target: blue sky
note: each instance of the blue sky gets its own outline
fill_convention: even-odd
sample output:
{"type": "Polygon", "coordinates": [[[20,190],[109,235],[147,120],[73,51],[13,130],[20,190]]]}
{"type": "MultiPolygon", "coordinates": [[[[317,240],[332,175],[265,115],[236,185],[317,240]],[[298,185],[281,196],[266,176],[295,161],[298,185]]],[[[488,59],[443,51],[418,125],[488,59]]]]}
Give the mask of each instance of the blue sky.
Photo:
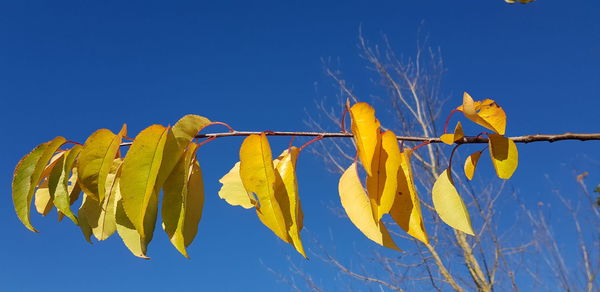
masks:
{"type": "MultiPolygon", "coordinates": [[[[189,249],[192,261],[179,255],[159,228],[150,249],[150,262],[132,257],[117,237],[91,246],[85,242],[77,227],[65,221],[57,224],[55,212],[45,218],[34,215],[33,223],[42,233],[34,235],[20,224],[14,213],[10,196],[11,174],[18,160],[36,145],[59,135],[81,142],[96,129],[107,128],[117,132],[123,122],[128,124],[131,136],[152,123],[171,124],[184,114],[193,113],[228,123],[238,130],[303,130],[307,111],[314,111],[314,101],[336,93],[323,71],[323,59],[332,58],[366,102],[374,85],[365,77],[365,62],[358,57],[357,40],[360,26],[365,37],[376,44],[385,33],[396,50],[410,57],[420,36],[427,35],[431,45],[441,48],[446,70],[441,92],[448,97],[447,110],[459,104],[464,90],[477,98],[495,98],[508,113],[508,135],[573,132],[598,132],[600,121],[600,24],[597,20],[598,1],[559,1],[539,0],[529,5],[509,5],[500,0],[416,1],[375,1],[180,1],[176,2],[140,1],[7,1],[0,3],[0,120],[5,127],[0,168],[0,220],[5,230],[0,237],[0,259],[4,268],[0,276],[0,291],[32,291],[40,288],[97,291],[107,289],[160,291],[201,287],[207,290],[236,291],[279,291],[287,287],[267,271],[267,267],[285,271],[288,255],[295,259],[300,257],[262,226],[253,212],[229,206],[217,197],[218,180],[236,160],[241,138],[227,138],[207,144],[199,153],[205,180],[206,205],[198,236],[189,249]]],[[[335,247],[338,254],[351,258],[356,249],[376,249],[347,222],[328,213],[328,207],[338,205],[337,176],[326,171],[318,158],[303,153],[298,172],[307,228],[322,244],[335,247]]],[[[579,170],[598,170],[598,142],[520,145],[521,164],[510,184],[533,200],[546,196],[545,174],[558,178],[555,183],[568,185],[572,178],[571,164],[579,170]]],[[[302,264],[326,285],[337,275],[315,260],[302,264]]],[[[273,139],[274,152],[279,152],[288,139],[273,139]]],[[[599,174],[591,172],[590,181],[600,182],[599,174]]]]}

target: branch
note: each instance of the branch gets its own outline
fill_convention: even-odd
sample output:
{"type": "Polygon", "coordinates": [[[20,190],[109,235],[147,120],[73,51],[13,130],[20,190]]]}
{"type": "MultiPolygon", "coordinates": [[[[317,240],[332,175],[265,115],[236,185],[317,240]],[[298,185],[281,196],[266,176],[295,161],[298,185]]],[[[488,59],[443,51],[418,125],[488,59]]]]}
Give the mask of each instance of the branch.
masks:
{"type": "MultiPolygon", "coordinates": [[[[235,131],[231,132],[213,133],[195,135],[195,138],[207,138],[212,139],[224,137],[241,136],[259,135],[263,133],[268,136],[285,136],[335,138],[349,138],[353,137],[353,133],[329,132],[302,132],[280,131],[268,131],[264,132],[250,131],[235,131]]],[[[562,134],[542,134],[508,137],[516,143],[547,142],[553,142],[565,140],[577,140],[581,141],[594,140],[600,140],[600,133],[566,133],[562,134]]],[[[408,141],[434,143],[444,143],[437,137],[396,136],[397,140],[408,141]]],[[[486,144],[490,140],[486,137],[467,136],[460,140],[456,141],[457,144],[486,144]]],[[[130,146],[132,142],[121,143],[121,146],[130,146]]]]}

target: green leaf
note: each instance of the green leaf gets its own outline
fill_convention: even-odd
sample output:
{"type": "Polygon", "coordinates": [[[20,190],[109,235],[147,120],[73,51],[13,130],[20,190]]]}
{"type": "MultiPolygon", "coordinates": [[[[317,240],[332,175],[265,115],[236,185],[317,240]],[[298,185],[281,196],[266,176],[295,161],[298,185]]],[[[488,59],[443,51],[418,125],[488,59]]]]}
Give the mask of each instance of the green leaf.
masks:
{"type": "Polygon", "coordinates": [[[79,145],[75,145],[72,149],[68,150],[59,160],[50,174],[48,180],[49,190],[51,195],[54,199],[54,204],[60,212],[68,217],[76,224],[78,224],[78,220],[71,210],[69,183],[69,178],[76,160],[83,147],[79,145]]]}
{"type": "Polygon", "coordinates": [[[12,195],[14,207],[18,217],[25,226],[32,231],[38,232],[32,225],[30,221],[30,212],[33,195],[36,187],[40,182],[42,178],[42,173],[55,152],[67,141],[62,137],[57,137],[51,141],[42,144],[38,146],[31,152],[21,159],[15,169],[12,184],[12,195]]]}

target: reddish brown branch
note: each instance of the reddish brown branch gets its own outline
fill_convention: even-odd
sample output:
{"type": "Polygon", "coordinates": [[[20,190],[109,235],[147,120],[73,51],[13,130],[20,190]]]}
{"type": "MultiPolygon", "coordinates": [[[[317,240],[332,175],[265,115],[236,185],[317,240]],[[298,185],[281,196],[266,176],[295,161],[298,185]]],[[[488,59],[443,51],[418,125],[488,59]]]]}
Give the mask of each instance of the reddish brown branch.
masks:
{"type": "MultiPolygon", "coordinates": [[[[353,137],[353,133],[332,133],[310,132],[269,131],[260,132],[256,131],[236,131],[232,132],[199,134],[194,138],[211,138],[213,139],[222,137],[258,135],[263,133],[269,136],[319,137],[328,138],[348,138],[353,137]]],[[[600,133],[567,133],[563,134],[542,134],[510,137],[508,137],[516,143],[547,142],[552,142],[566,140],[577,140],[581,141],[596,140],[600,140],[600,133]]],[[[443,143],[438,137],[425,137],[403,136],[397,136],[397,140],[404,141],[424,142],[433,143],[443,143]]],[[[488,143],[488,137],[465,137],[455,143],[459,144],[477,144],[488,143]]],[[[132,144],[130,143],[122,143],[121,146],[127,146],[132,144]]]]}

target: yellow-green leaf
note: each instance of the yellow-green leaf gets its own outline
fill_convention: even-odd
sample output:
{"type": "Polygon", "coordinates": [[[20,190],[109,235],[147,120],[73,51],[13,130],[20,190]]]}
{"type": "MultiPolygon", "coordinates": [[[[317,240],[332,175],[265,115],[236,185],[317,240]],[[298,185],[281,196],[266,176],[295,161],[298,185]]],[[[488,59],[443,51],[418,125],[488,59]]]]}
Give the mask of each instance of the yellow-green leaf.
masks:
{"type": "Polygon", "coordinates": [[[26,227],[32,231],[37,232],[30,222],[30,213],[33,196],[35,189],[42,179],[42,173],[55,152],[67,141],[62,137],[57,137],[51,141],[42,144],[38,146],[31,152],[21,159],[15,169],[12,184],[12,194],[13,202],[17,216],[26,227]]]}
{"type": "Polygon", "coordinates": [[[463,104],[456,109],[465,113],[465,116],[474,122],[499,134],[504,135],[506,127],[506,114],[504,111],[494,100],[488,99],[481,101],[474,101],[469,94],[465,92],[463,99],[463,104]]]}
{"type": "Polygon", "coordinates": [[[77,216],[80,229],[82,232],[87,242],[92,243],[91,236],[93,233],[92,229],[97,227],[97,221],[101,212],[100,203],[84,192],[84,194],[80,208],[79,208],[77,216]]]}
{"type": "Polygon", "coordinates": [[[131,253],[140,258],[149,259],[146,255],[147,251],[147,246],[148,242],[141,237],[136,229],[125,213],[122,203],[122,199],[120,191],[119,180],[115,181],[115,194],[114,192],[115,200],[114,202],[115,206],[116,226],[117,232],[119,236],[122,240],[125,245],[130,251],[131,253]]]}
{"type": "Polygon", "coordinates": [[[492,161],[498,177],[504,179],[509,179],[517,168],[518,164],[518,151],[515,143],[510,139],[501,135],[495,134],[489,135],[489,141],[490,153],[492,161]]]}
{"type": "Polygon", "coordinates": [[[222,184],[222,186],[218,193],[220,198],[225,200],[229,204],[235,206],[240,206],[246,209],[252,208],[256,206],[257,202],[252,193],[248,193],[244,187],[239,173],[239,169],[240,162],[237,162],[231,170],[218,181],[222,184]]]}
{"type": "Polygon", "coordinates": [[[138,134],[127,153],[122,166],[120,182],[120,190],[122,198],[122,202],[125,212],[139,234],[149,242],[154,229],[158,205],[158,190],[156,182],[163,156],[164,147],[168,132],[168,128],[160,125],[154,125],[145,129],[138,134]]]}
{"type": "Polygon", "coordinates": [[[303,218],[300,199],[298,193],[298,187],[296,173],[296,164],[299,153],[300,150],[296,147],[290,147],[290,149],[283,152],[281,156],[275,160],[277,174],[280,178],[276,187],[276,197],[285,196],[288,198],[282,198],[278,200],[286,205],[282,205],[281,207],[287,222],[289,238],[291,239],[290,243],[294,246],[296,250],[306,258],[306,254],[302,244],[300,234],[303,224],[303,218]]]}
{"type": "Polygon", "coordinates": [[[71,210],[70,207],[71,203],[69,182],[72,170],[76,160],[82,149],[81,145],[75,145],[74,147],[67,151],[65,153],[59,160],[50,174],[48,180],[50,193],[54,199],[54,204],[60,213],[65,215],[69,218],[76,224],[78,224],[78,220],[71,210]]]}
{"type": "Polygon", "coordinates": [[[121,130],[116,136],[112,131],[105,129],[101,129],[95,132],[87,139],[79,156],[77,164],[78,176],[80,185],[84,192],[89,196],[100,202],[104,200],[106,189],[106,179],[110,170],[112,163],[116,156],[119,149],[122,138],[127,132],[127,128],[124,124],[121,130]]]}
{"type": "Polygon", "coordinates": [[[474,235],[469,214],[465,205],[462,199],[458,193],[451,177],[451,173],[446,170],[445,169],[437,179],[432,189],[432,196],[434,207],[441,219],[451,227],[471,235],[474,235]]]}
{"type": "Polygon", "coordinates": [[[420,203],[420,200],[415,187],[410,159],[412,154],[412,150],[406,149],[401,153],[401,167],[398,173],[397,193],[390,213],[391,216],[398,225],[410,235],[427,244],[428,240],[427,234],[424,225],[420,203]]]}
{"type": "MultiPolygon", "coordinates": [[[[110,237],[116,230],[116,211],[114,202],[116,197],[117,185],[120,178],[120,172],[123,160],[118,158],[113,161],[108,176],[107,174],[105,197],[101,204],[101,208],[99,213],[94,219],[94,223],[92,229],[94,236],[101,241],[110,237]]],[[[88,220],[92,220],[89,217],[88,220]]]]}
{"type": "Polygon", "coordinates": [[[472,154],[465,160],[464,167],[465,176],[470,180],[472,180],[479,159],[482,153],[483,152],[479,151],[472,154]]]}
{"type": "Polygon", "coordinates": [[[275,187],[276,179],[275,172],[272,161],[272,154],[269,143],[264,133],[260,135],[250,135],[244,140],[240,149],[240,175],[244,186],[247,191],[255,193],[258,198],[259,204],[256,211],[260,220],[279,237],[286,242],[290,242],[288,230],[280,204],[275,195],[275,187]]]}
{"type": "Polygon", "coordinates": [[[352,121],[351,129],[354,135],[354,140],[356,144],[358,155],[368,175],[372,175],[375,170],[373,167],[373,161],[375,153],[381,142],[380,122],[375,118],[375,111],[369,104],[360,102],[362,103],[357,103],[350,108],[350,113],[352,121]]]}
{"type": "Polygon", "coordinates": [[[203,181],[200,166],[195,156],[199,145],[191,142],[167,179],[164,184],[164,199],[162,209],[163,227],[169,237],[171,242],[177,249],[181,253],[187,258],[189,257],[187,253],[186,248],[193,240],[197,232],[198,224],[201,218],[204,199],[203,181]]]}
{"type": "Polygon", "coordinates": [[[387,131],[380,136],[382,141],[376,151],[374,157],[372,164],[374,170],[373,175],[367,175],[366,182],[367,191],[375,221],[379,222],[384,214],[388,213],[391,209],[396,195],[398,170],[400,169],[401,159],[400,151],[395,133],[391,131],[387,131]]]}
{"type": "Polygon", "coordinates": [[[456,126],[453,134],[443,134],[440,138],[442,142],[446,144],[451,145],[457,141],[462,139],[464,136],[464,132],[462,126],[460,122],[458,122],[456,126]]]}
{"type": "Polygon", "coordinates": [[[53,204],[53,198],[49,190],[48,185],[48,180],[44,179],[37,190],[35,191],[34,200],[34,205],[37,212],[43,216],[45,216],[52,210],[53,204]]]}
{"type": "Polygon", "coordinates": [[[384,224],[380,224],[375,221],[370,205],[369,199],[359,179],[356,162],[346,169],[339,182],[339,193],[342,205],[349,218],[352,222],[366,237],[383,246],[400,251],[394,242],[384,224]]]}

